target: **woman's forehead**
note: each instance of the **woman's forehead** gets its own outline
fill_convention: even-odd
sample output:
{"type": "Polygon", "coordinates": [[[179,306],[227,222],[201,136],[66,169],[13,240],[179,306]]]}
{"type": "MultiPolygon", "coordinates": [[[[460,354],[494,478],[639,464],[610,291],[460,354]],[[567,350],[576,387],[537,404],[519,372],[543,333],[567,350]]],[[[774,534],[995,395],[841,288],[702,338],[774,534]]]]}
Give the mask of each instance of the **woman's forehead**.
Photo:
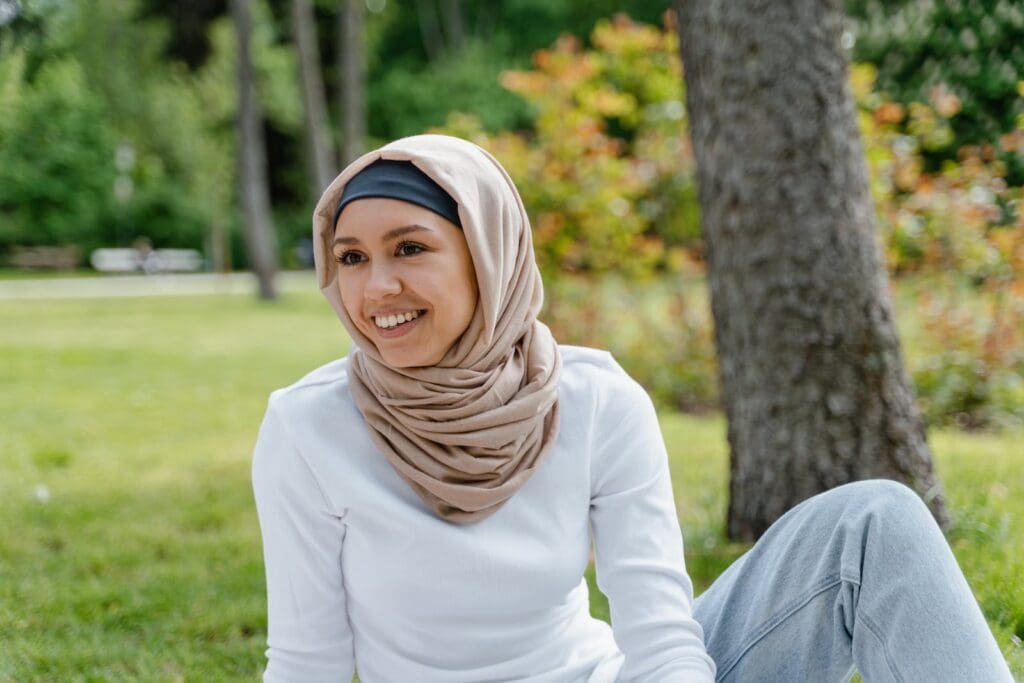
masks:
{"type": "Polygon", "coordinates": [[[400,230],[403,234],[414,231],[404,229],[411,228],[426,232],[449,233],[453,231],[461,236],[462,231],[445,218],[430,210],[413,203],[397,199],[381,197],[369,197],[356,200],[346,205],[339,217],[334,234],[335,240],[353,237],[360,240],[378,239],[382,240],[396,238],[400,230]]]}
{"type": "Polygon", "coordinates": [[[388,198],[405,201],[434,212],[461,227],[458,203],[436,180],[408,160],[378,159],[357,171],[345,184],[338,198],[335,213],[335,224],[342,210],[352,202],[369,198],[388,198]]]}

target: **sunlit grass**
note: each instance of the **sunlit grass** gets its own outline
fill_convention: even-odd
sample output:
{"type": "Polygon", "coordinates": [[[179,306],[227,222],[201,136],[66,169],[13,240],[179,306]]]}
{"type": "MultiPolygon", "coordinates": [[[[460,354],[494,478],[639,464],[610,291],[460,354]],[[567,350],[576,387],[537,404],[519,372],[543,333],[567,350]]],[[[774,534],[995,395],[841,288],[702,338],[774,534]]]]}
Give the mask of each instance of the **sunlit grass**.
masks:
{"type": "Polygon", "coordinates": [[[0,267],[0,281],[5,280],[29,280],[44,279],[48,280],[75,277],[109,277],[102,273],[90,268],[80,268],[69,270],[53,270],[45,269],[35,270],[6,267],[0,267]]]}
{"type": "Polygon", "coordinates": [[[146,680],[254,678],[261,667],[265,635],[265,608],[259,538],[249,481],[249,456],[268,392],[345,351],[346,342],[336,317],[315,293],[265,305],[246,297],[155,298],[1,303],[0,341],[0,569],[0,680],[146,680]]]}
{"type": "MultiPolygon", "coordinates": [[[[311,284],[309,294],[289,294],[278,304],[261,304],[246,296],[55,301],[0,301],[0,681],[107,680],[256,680],[263,664],[266,622],[260,541],[249,481],[250,453],[268,393],[344,352],[346,344],[340,324],[311,284]]],[[[1019,435],[988,436],[941,432],[932,439],[958,527],[950,539],[1016,673],[1024,673],[1024,653],[1012,639],[1024,633],[1024,477],[1019,435]]],[[[723,420],[664,414],[663,424],[671,455],[678,506],[686,538],[688,566],[700,591],[745,548],[722,540],[727,473],[723,420]]],[[[594,592],[593,612],[607,616],[603,598],[594,592]]]]}

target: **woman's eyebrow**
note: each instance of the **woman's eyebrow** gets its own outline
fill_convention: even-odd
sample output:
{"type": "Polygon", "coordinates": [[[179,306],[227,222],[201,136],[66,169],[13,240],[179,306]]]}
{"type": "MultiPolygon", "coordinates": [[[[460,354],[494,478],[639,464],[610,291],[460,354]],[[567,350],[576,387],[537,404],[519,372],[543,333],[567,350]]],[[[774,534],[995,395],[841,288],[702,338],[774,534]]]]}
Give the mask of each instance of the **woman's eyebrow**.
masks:
{"type": "MultiPolygon", "coordinates": [[[[430,228],[417,224],[411,224],[409,225],[397,227],[390,230],[382,236],[382,241],[390,241],[402,236],[413,232],[426,231],[431,232],[430,228]]],[[[341,236],[334,239],[332,245],[344,244],[348,245],[360,243],[358,239],[354,237],[341,236]]]]}

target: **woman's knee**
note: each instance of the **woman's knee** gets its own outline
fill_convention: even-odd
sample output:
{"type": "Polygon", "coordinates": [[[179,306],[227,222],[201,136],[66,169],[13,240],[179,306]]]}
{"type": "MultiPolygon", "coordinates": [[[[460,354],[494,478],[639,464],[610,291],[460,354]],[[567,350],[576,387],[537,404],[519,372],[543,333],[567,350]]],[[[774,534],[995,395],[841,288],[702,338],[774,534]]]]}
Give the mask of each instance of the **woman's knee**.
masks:
{"type": "Polygon", "coordinates": [[[918,528],[922,525],[935,525],[929,510],[917,493],[907,486],[894,480],[872,479],[844,484],[823,493],[813,499],[816,509],[811,514],[822,519],[822,523],[830,517],[830,510],[835,516],[835,521],[845,526],[859,518],[870,525],[871,520],[883,522],[882,528],[918,528]]]}
{"type": "Polygon", "coordinates": [[[838,488],[848,488],[853,496],[867,508],[882,514],[899,517],[907,515],[917,515],[922,512],[928,513],[927,507],[919,496],[914,490],[902,483],[893,480],[883,479],[870,479],[847,484],[838,488]]]}
{"type": "Polygon", "coordinates": [[[854,519],[860,519],[865,531],[870,529],[877,533],[882,533],[890,543],[905,543],[912,546],[919,545],[926,537],[942,537],[935,521],[926,504],[914,490],[904,484],[891,480],[875,479],[851,483],[837,488],[846,489],[848,509],[855,512],[854,519]]]}

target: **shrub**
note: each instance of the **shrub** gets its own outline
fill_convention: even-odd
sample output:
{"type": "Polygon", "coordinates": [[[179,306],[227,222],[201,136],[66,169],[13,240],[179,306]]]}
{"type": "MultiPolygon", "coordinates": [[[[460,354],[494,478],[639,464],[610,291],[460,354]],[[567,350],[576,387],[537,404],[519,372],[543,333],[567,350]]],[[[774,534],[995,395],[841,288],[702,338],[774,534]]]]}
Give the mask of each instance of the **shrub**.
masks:
{"type": "MultiPolygon", "coordinates": [[[[0,119],[0,251],[15,245],[62,245],[81,244],[95,238],[111,215],[114,179],[114,139],[105,122],[102,102],[88,87],[80,67],[72,57],[43,64],[32,83],[13,87],[4,97],[7,110],[0,119]]],[[[6,74],[20,80],[21,73],[6,74]]]]}
{"type": "Polygon", "coordinates": [[[553,281],[546,295],[546,310],[542,316],[561,343],[600,347],[609,350],[629,373],[646,387],[657,402],[691,412],[702,412],[718,407],[718,375],[710,312],[704,286],[698,272],[687,276],[638,281],[611,276],[598,279],[580,276],[567,276],[553,281]]]}
{"type": "MultiPolygon", "coordinates": [[[[1024,5],[1008,0],[898,0],[894,2],[879,2],[875,0],[847,0],[855,38],[853,56],[858,62],[874,64],[878,70],[880,87],[905,106],[926,101],[934,87],[946,88],[961,101],[958,110],[949,120],[949,135],[940,143],[927,148],[926,155],[931,170],[938,170],[941,161],[955,159],[960,148],[966,145],[995,145],[1000,136],[1014,130],[1016,116],[1024,113],[1024,101],[1017,89],[1024,65],[1024,5]]],[[[1001,154],[1015,183],[1024,182],[1024,149],[1002,149],[1001,154]]]]}
{"type": "Polygon", "coordinates": [[[615,271],[635,278],[671,267],[678,259],[671,248],[694,243],[698,238],[697,202],[694,189],[693,158],[686,138],[681,69],[674,32],[634,23],[622,16],[598,23],[592,34],[593,49],[584,49],[576,39],[564,36],[550,49],[537,51],[531,71],[509,71],[502,75],[502,85],[528,102],[534,114],[532,131],[489,135],[476,117],[460,114],[450,116],[444,131],[473,139],[499,156],[516,182],[532,217],[539,263],[547,278],[557,278],[567,273],[597,275],[615,271]]]}
{"type": "Polygon", "coordinates": [[[919,296],[918,309],[923,317],[923,336],[911,362],[911,370],[924,417],[932,424],[955,424],[964,428],[997,427],[1019,427],[1024,425],[1024,298],[1019,288],[1015,296],[1008,296],[999,288],[986,298],[979,298],[968,287],[965,298],[951,282],[947,287],[930,289],[919,296]]]}
{"type": "Polygon", "coordinates": [[[879,225],[890,269],[897,274],[918,271],[946,272],[956,270],[979,282],[992,278],[1016,278],[1015,255],[1024,243],[1024,232],[1018,218],[1021,189],[1007,183],[1006,170],[991,147],[966,147],[961,149],[957,163],[947,162],[938,173],[925,171],[921,152],[949,135],[948,118],[959,110],[959,99],[941,87],[933,90],[930,103],[915,103],[908,108],[887,100],[875,90],[875,73],[871,66],[860,65],[853,70],[853,88],[862,110],[861,127],[879,225]]]}
{"type": "Polygon", "coordinates": [[[124,227],[119,238],[106,243],[129,243],[138,237],[147,237],[155,248],[169,247],[192,248],[203,251],[207,228],[206,215],[198,204],[181,185],[167,179],[161,182],[151,182],[139,188],[126,208],[124,227]]]}

